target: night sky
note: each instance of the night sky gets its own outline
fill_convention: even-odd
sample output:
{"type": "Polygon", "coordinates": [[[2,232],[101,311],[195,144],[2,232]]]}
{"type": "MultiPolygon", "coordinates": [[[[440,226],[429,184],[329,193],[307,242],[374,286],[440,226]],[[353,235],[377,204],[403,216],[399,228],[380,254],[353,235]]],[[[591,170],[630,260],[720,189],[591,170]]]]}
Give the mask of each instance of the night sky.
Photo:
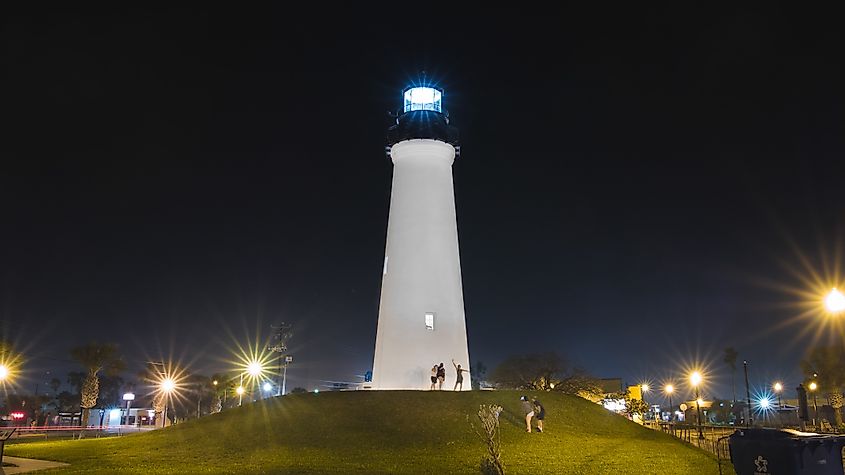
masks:
{"type": "Polygon", "coordinates": [[[223,10],[11,10],[2,15],[0,171],[0,315],[5,336],[28,354],[27,378],[34,384],[47,369],[58,374],[73,368],[66,349],[91,340],[118,342],[133,369],[149,359],[173,359],[204,373],[226,369],[236,343],[268,337],[271,323],[294,323],[288,386],[315,388],[332,381],[352,381],[372,367],[392,168],[384,153],[387,111],[399,109],[402,89],[424,76],[445,90],[444,105],[461,132],[462,154],[453,165],[470,356],[492,368],[507,355],[554,350],[599,376],[659,382],[695,362],[710,365],[710,392],[729,398],[729,371],[721,360],[724,347],[733,346],[751,363],[751,385],[764,386],[781,377],[791,389],[801,380],[798,363],[816,332],[800,333],[814,320],[792,321],[800,298],[788,289],[806,290],[813,268],[823,277],[835,277],[845,225],[845,68],[841,17],[824,11],[720,10],[541,11],[523,18],[511,11],[463,16],[436,9],[369,13],[358,10],[297,14],[282,6],[252,9],[234,4],[223,10]]]}

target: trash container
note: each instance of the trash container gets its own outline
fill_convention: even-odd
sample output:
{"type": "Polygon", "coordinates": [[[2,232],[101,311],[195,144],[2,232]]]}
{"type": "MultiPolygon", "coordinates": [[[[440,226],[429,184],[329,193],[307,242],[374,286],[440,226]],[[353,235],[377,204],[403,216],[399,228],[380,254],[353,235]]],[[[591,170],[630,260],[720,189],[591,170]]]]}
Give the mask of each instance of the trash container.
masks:
{"type": "Polygon", "coordinates": [[[737,475],[793,475],[824,475],[828,474],[843,475],[842,449],[845,444],[845,436],[808,433],[787,429],[748,428],[736,430],[729,438],[730,456],[737,475]]]}

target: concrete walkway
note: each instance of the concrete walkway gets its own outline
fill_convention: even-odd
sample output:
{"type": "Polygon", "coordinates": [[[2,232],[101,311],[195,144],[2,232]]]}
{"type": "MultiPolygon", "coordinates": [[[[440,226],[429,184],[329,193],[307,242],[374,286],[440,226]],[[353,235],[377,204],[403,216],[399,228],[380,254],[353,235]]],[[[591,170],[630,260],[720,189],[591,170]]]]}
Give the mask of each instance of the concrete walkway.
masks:
{"type": "Polygon", "coordinates": [[[3,456],[3,462],[12,464],[16,467],[0,467],[0,475],[7,475],[31,472],[51,468],[63,467],[69,465],[65,463],[42,460],[15,457],[7,456],[3,456]]]}

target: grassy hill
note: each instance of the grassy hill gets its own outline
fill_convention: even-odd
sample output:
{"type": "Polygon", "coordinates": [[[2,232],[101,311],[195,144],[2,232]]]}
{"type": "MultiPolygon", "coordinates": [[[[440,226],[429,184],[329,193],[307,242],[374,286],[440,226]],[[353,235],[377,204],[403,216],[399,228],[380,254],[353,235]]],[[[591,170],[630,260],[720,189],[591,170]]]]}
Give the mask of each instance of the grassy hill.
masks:
{"type": "Polygon", "coordinates": [[[570,474],[701,474],[718,473],[716,459],[667,435],[641,427],[594,404],[576,397],[538,393],[547,410],[546,433],[526,433],[519,411],[518,391],[434,392],[365,392],[361,391],[293,395],[264,401],[162,430],[116,438],[89,439],[78,441],[34,442],[7,446],[7,455],[64,461],[72,466],[51,473],[192,473],[339,473],[393,474],[398,473],[475,473],[486,450],[470,426],[481,403],[499,403],[505,408],[501,420],[503,460],[507,474],[565,473],[570,474]]]}

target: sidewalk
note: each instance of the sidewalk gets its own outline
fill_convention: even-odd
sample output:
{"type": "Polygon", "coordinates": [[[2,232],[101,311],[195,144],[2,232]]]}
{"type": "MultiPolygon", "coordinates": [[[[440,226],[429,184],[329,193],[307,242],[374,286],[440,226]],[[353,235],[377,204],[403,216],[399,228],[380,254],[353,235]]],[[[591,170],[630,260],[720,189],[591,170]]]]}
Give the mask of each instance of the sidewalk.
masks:
{"type": "Polygon", "coordinates": [[[68,464],[59,462],[48,461],[44,460],[30,459],[8,456],[3,456],[3,462],[12,464],[16,467],[0,467],[0,474],[5,475],[24,473],[53,468],[68,466],[68,464]]]}

